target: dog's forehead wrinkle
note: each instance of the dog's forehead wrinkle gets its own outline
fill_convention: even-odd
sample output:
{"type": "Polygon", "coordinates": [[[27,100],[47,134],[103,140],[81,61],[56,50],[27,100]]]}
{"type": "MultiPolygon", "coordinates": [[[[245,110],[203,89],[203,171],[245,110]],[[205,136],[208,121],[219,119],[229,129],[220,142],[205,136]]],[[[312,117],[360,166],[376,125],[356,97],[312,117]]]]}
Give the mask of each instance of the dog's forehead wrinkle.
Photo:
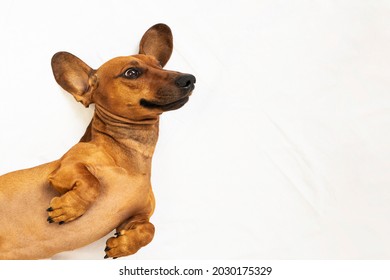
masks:
{"type": "Polygon", "coordinates": [[[145,63],[153,67],[155,67],[162,68],[160,63],[155,57],[148,55],[138,54],[140,55],[136,55],[132,56],[135,57],[145,63]]]}
{"type": "Polygon", "coordinates": [[[134,66],[140,66],[140,63],[138,61],[134,60],[130,61],[129,65],[134,66]]]}
{"type": "Polygon", "coordinates": [[[129,66],[139,67],[152,68],[156,68],[161,69],[161,67],[159,63],[153,57],[149,57],[144,55],[135,55],[133,56],[129,56],[123,63],[129,66]]]}

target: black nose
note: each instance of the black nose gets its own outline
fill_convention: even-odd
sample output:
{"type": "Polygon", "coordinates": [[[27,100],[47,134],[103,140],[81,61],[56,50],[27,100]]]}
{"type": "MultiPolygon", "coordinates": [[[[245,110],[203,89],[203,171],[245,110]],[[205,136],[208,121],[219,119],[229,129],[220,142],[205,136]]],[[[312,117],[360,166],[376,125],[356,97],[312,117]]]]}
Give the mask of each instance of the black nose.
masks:
{"type": "Polygon", "coordinates": [[[196,82],[196,77],[190,74],[185,74],[180,76],[175,80],[176,85],[181,88],[188,88],[193,87],[196,82]]]}

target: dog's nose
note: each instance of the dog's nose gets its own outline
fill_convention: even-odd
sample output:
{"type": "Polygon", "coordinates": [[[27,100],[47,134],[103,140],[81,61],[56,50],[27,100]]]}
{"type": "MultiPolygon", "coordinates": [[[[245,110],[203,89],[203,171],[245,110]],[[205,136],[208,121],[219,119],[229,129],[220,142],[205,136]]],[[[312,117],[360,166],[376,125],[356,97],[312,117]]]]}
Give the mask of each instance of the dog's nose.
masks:
{"type": "Polygon", "coordinates": [[[193,87],[196,82],[196,77],[190,74],[185,74],[180,76],[175,80],[176,85],[181,88],[188,88],[193,87]]]}

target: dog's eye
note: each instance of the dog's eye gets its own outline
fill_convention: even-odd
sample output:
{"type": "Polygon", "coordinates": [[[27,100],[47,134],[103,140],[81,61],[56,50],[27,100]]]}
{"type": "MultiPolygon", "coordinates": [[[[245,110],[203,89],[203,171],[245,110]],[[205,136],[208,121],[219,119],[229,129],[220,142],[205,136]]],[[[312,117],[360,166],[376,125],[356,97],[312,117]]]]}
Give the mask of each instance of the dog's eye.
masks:
{"type": "Polygon", "coordinates": [[[127,69],[123,74],[124,77],[130,79],[135,79],[139,77],[142,73],[141,72],[138,68],[132,68],[134,67],[127,69]]]}

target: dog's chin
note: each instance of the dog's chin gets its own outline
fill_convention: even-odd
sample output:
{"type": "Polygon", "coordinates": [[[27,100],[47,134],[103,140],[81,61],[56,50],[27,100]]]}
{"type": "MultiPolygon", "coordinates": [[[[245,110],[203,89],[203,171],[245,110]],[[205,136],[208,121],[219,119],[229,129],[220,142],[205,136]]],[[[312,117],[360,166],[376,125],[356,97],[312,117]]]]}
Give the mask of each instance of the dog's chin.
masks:
{"type": "Polygon", "coordinates": [[[165,104],[161,104],[153,101],[149,101],[145,99],[141,99],[140,101],[140,105],[148,109],[158,109],[165,112],[166,111],[168,111],[175,110],[180,108],[185,105],[184,104],[188,102],[189,98],[189,96],[187,96],[185,97],[170,103],[165,104]]]}

